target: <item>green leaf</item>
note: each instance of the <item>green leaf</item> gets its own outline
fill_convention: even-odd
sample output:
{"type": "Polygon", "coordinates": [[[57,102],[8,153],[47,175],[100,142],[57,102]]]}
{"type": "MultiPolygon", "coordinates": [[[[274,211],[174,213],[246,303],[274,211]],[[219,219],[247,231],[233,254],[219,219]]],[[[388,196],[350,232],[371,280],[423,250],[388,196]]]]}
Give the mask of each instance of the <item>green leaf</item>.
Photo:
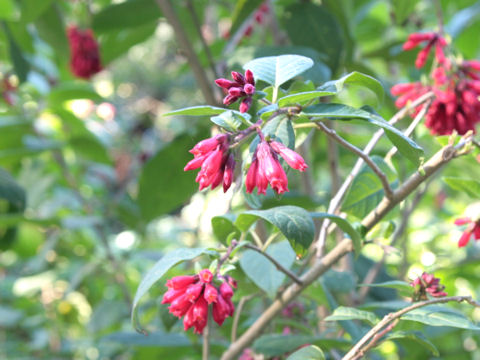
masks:
{"type": "Polygon", "coordinates": [[[302,208],[294,206],[282,206],[264,210],[255,210],[247,211],[239,215],[235,224],[241,231],[247,231],[254,222],[259,218],[263,219],[278,228],[287,239],[298,254],[307,250],[313,240],[315,230],[313,221],[308,212],[302,208]]]}
{"type": "Polygon", "coordinates": [[[315,212],[310,214],[312,218],[319,218],[323,219],[328,218],[347,234],[349,235],[352,240],[354,250],[357,256],[360,254],[362,246],[362,238],[359,234],[348,221],[341,217],[336,215],[320,212],[315,212]]]}
{"type": "Polygon", "coordinates": [[[100,163],[107,164],[111,164],[111,160],[109,156],[108,152],[104,145],[92,134],[91,136],[87,136],[73,137],[69,140],[69,145],[82,157],[89,160],[100,163]]]}
{"type": "Polygon", "coordinates": [[[418,331],[395,331],[397,332],[388,333],[385,338],[387,340],[403,340],[405,339],[414,341],[418,343],[427,349],[435,356],[440,356],[439,352],[435,345],[426,338],[422,332],[418,331]]]}
{"type": "Polygon", "coordinates": [[[444,177],[443,179],[446,184],[453,189],[458,191],[462,191],[471,197],[475,199],[480,199],[480,182],[472,179],[468,179],[455,177],[444,177]]]}
{"type": "Polygon", "coordinates": [[[303,345],[315,341],[315,336],[305,335],[295,335],[267,334],[259,337],[253,344],[253,348],[256,353],[260,353],[268,357],[278,356],[294,350],[303,345]]]}
{"type": "Polygon", "coordinates": [[[202,138],[197,135],[194,139],[189,135],[184,134],[179,136],[166,146],[158,151],[144,166],[140,174],[139,183],[138,203],[143,217],[148,221],[171,211],[181,205],[193,195],[198,189],[198,185],[195,181],[196,175],[194,171],[190,171],[184,172],[183,167],[193,158],[187,150],[192,148],[202,138]]]}
{"type": "Polygon", "coordinates": [[[10,56],[15,72],[18,77],[20,82],[25,82],[27,78],[28,74],[30,70],[30,64],[25,58],[20,48],[12,35],[10,30],[4,22],[3,26],[8,39],[10,56]]]}
{"type": "Polygon", "coordinates": [[[233,36],[239,28],[247,19],[254,11],[256,9],[262,4],[264,0],[237,0],[236,3],[235,8],[233,12],[232,19],[232,25],[230,29],[231,36],[233,36]]]}
{"type": "Polygon", "coordinates": [[[157,27],[157,21],[152,22],[148,22],[140,26],[125,28],[105,33],[100,39],[100,50],[102,63],[105,65],[109,63],[127,52],[132,47],[135,45],[143,42],[149,38],[154,34],[157,27]]]}
{"type": "Polygon", "coordinates": [[[287,358],[287,360],[324,360],[325,358],[323,352],[317,346],[311,345],[310,346],[304,347],[297,351],[296,351],[287,358]]]}
{"type": "Polygon", "coordinates": [[[371,76],[364,74],[360,72],[354,71],[344,76],[337,80],[333,80],[326,83],[321,87],[320,86],[319,90],[326,89],[331,89],[335,88],[336,92],[340,92],[346,84],[353,84],[362,86],[372,91],[377,97],[380,102],[383,100],[384,94],[384,88],[378,80],[371,76]]]}
{"type": "Polygon", "coordinates": [[[260,79],[277,88],[281,86],[284,83],[312,67],[314,63],[310,58],[298,55],[281,55],[279,56],[275,56],[258,58],[250,61],[243,66],[245,70],[249,69],[253,72],[255,79],[260,79]]]}
{"type": "Polygon", "coordinates": [[[326,55],[325,61],[334,72],[340,63],[340,59],[343,51],[343,42],[342,30],[337,20],[325,7],[314,4],[310,2],[306,3],[296,3],[286,8],[282,20],[285,29],[292,43],[298,46],[304,46],[312,48],[326,55]]]}
{"type": "Polygon", "coordinates": [[[324,321],[329,321],[352,320],[363,320],[368,322],[374,325],[378,322],[378,320],[375,314],[371,312],[362,310],[354,309],[356,308],[346,307],[341,306],[336,308],[332,314],[324,319],[324,321]]]}
{"type": "Polygon", "coordinates": [[[394,13],[395,22],[400,25],[402,25],[412,13],[413,13],[418,2],[418,0],[412,0],[408,1],[400,0],[390,0],[392,5],[393,15],[394,13]]]}
{"type": "Polygon", "coordinates": [[[320,97],[332,95],[336,94],[336,92],[332,91],[321,91],[317,90],[315,91],[311,91],[292,94],[281,98],[278,101],[278,106],[281,107],[285,106],[290,104],[303,103],[309,100],[320,97]]]}
{"type": "Polygon", "coordinates": [[[480,328],[462,315],[461,314],[446,312],[439,312],[437,308],[422,307],[424,308],[419,308],[405,314],[400,318],[403,320],[407,320],[419,322],[427,325],[434,326],[445,326],[479,331],[480,328]]]}
{"type": "Polygon", "coordinates": [[[20,4],[21,8],[21,21],[24,23],[28,23],[33,21],[39,17],[43,12],[47,10],[54,0],[44,0],[40,2],[37,0],[21,0],[20,4]]]}
{"type": "MultiPolygon", "coordinates": [[[[376,174],[365,164],[362,169],[355,178],[345,197],[342,207],[343,211],[344,211],[359,218],[365,217],[369,212],[375,208],[384,196],[384,190],[381,182],[376,174]]],[[[391,187],[394,188],[398,185],[398,180],[395,172],[381,157],[375,156],[371,156],[372,159],[386,176],[391,187]]]]}
{"type": "Polygon", "coordinates": [[[383,283],[367,284],[359,284],[358,286],[378,287],[385,288],[391,288],[399,291],[399,293],[403,296],[411,296],[413,292],[413,287],[408,283],[403,281],[395,280],[391,280],[393,281],[381,282],[383,283]]]}
{"type": "Polygon", "coordinates": [[[163,256],[147,273],[143,278],[137,289],[133,302],[131,318],[133,326],[138,332],[145,333],[140,324],[138,317],[138,305],[139,301],[160,278],[172,267],[184,261],[191,260],[207,252],[206,248],[181,248],[172,251],[163,256]]]}
{"type": "Polygon", "coordinates": [[[240,232],[234,224],[235,220],[235,215],[231,214],[224,214],[226,215],[214,216],[211,221],[213,233],[216,238],[224,244],[226,240],[231,233],[235,233],[238,240],[240,232]]]}
{"type": "Polygon", "coordinates": [[[185,334],[181,333],[162,333],[156,332],[148,334],[148,336],[132,332],[115,332],[101,338],[101,342],[108,342],[120,344],[124,346],[167,347],[183,347],[192,346],[191,342],[185,334]]]}
{"type": "Polygon", "coordinates": [[[40,16],[35,21],[35,25],[41,38],[47,42],[50,45],[57,55],[57,59],[62,62],[67,62],[69,58],[69,47],[62,15],[55,1],[47,10],[42,12],[40,16]]]}
{"type": "Polygon", "coordinates": [[[334,120],[345,120],[358,119],[365,120],[372,124],[384,129],[385,132],[390,141],[397,147],[401,154],[405,156],[417,166],[420,162],[420,158],[423,154],[423,149],[417,144],[397,129],[389,124],[379,116],[370,112],[361,109],[357,109],[343,104],[328,103],[323,103],[321,104],[317,104],[304,108],[300,115],[304,115],[319,119],[328,118],[334,120]]]}
{"type": "MultiPolygon", "coordinates": [[[[245,273],[256,285],[267,293],[271,298],[275,297],[276,292],[283,282],[286,275],[278,270],[271,261],[261,254],[253,250],[247,249],[243,253],[240,259],[240,266],[245,273]]],[[[295,254],[287,241],[284,241],[272,244],[267,248],[266,253],[272,257],[286,268],[289,269],[295,260],[295,254]]]]}
{"type": "Polygon", "coordinates": [[[234,112],[232,111],[226,111],[216,116],[212,117],[211,116],[211,121],[217,125],[223,128],[227,131],[232,132],[236,132],[241,125],[242,125],[242,121],[243,117],[241,117],[234,112]]]}
{"type": "Polygon", "coordinates": [[[10,20],[14,19],[15,15],[15,4],[13,0],[4,0],[0,1],[0,19],[10,20]]]}
{"type": "Polygon", "coordinates": [[[231,112],[238,116],[250,121],[251,116],[247,113],[243,113],[243,114],[238,111],[207,105],[202,105],[200,106],[196,106],[184,108],[176,110],[163,114],[163,116],[183,115],[186,116],[209,116],[222,114],[226,112],[231,112]]]}
{"type": "Polygon", "coordinates": [[[57,106],[66,101],[78,99],[89,99],[95,101],[101,101],[104,99],[96,92],[91,84],[86,82],[76,82],[72,81],[70,82],[64,81],[66,82],[62,82],[52,90],[49,94],[47,98],[49,103],[53,106],[57,106]]]}
{"type": "Polygon", "coordinates": [[[329,292],[338,293],[348,293],[355,290],[356,286],[356,282],[354,277],[351,272],[343,271],[337,271],[330,268],[321,278],[322,284],[326,287],[329,292]]]}
{"type": "Polygon", "coordinates": [[[112,4],[103,8],[103,9],[94,15],[92,24],[93,30],[97,33],[109,32],[113,30],[120,30],[128,28],[141,26],[148,23],[155,22],[162,16],[160,9],[155,0],[130,0],[119,3],[112,4]]]}
{"type": "Polygon", "coordinates": [[[280,115],[271,120],[263,127],[262,131],[265,136],[268,136],[274,140],[282,142],[283,144],[291,149],[295,149],[295,135],[292,123],[288,116],[284,115],[280,115]]]}

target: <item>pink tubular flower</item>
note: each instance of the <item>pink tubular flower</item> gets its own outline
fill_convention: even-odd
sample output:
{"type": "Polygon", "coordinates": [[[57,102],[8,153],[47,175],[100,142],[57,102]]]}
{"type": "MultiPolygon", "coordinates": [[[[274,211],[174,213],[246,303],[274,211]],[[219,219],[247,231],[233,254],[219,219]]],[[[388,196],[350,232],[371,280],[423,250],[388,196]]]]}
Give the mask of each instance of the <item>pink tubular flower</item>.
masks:
{"type": "Polygon", "coordinates": [[[199,183],[199,189],[201,190],[211,185],[212,190],[223,182],[223,188],[225,193],[230,187],[233,180],[233,173],[235,165],[233,154],[229,153],[229,145],[230,137],[226,134],[220,134],[211,138],[203,140],[196,144],[190,151],[194,155],[194,159],[187,163],[183,171],[195,170],[193,169],[201,168],[195,180],[199,183]]]}
{"type": "MultiPolygon", "coordinates": [[[[169,309],[170,313],[179,318],[184,317],[183,322],[185,331],[193,327],[196,334],[201,334],[207,324],[208,318],[209,304],[212,304],[213,319],[221,326],[227,316],[233,316],[234,306],[230,298],[224,299],[221,294],[225,289],[225,285],[231,289],[226,282],[228,279],[224,278],[222,283],[219,288],[212,285],[213,275],[208,269],[204,269],[198,275],[192,276],[178,276],[168,280],[166,284],[169,290],[163,295],[162,304],[170,304],[169,309]]],[[[234,295],[232,290],[231,295],[234,295]]]]}
{"type": "Polygon", "coordinates": [[[416,33],[410,34],[406,42],[404,43],[403,48],[405,50],[410,50],[416,47],[422,43],[427,41],[427,45],[418,53],[415,63],[416,67],[420,68],[424,66],[427,60],[432,47],[435,47],[435,57],[439,65],[446,64],[446,59],[444,55],[443,48],[447,45],[447,41],[441,36],[437,33],[431,32],[426,33],[416,33]]]}
{"type": "Polygon", "coordinates": [[[80,78],[88,79],[95,74],[102,70],[100,55],[97,42],[91,29],[81,30],[74,26],[72,26],[67,29],[67,34],[69,42],[71,55],[70,60],[70,67],[73,74],[80,78]]]}
{"type": "Polygon", "coordinates": [[[227,92],[227,94],[223,100],[224,105],[230,105],[238,100],[242,98],[241,104],[239,109],[241,113],[247,112],[251,106],[252,102],[252,96],[255,91],[255,82],[253,74],[250,70],[246,70],[245,75],[234,71],[230,72],[234,81],[222,78],[215,80],[216,84],[227,92]]]}
{"type": "Polygon", "coordinates": [[[467,245],[473,235],[474,238],[477,242],[480,238],[480,220],[474,221],[468,217],[463,217],[465,218],[460,218],[455,220],[455,225],[460,226],[469,224],[466,229],[462,234],[458,242],[458,247],[463,247],[467,245]]]}
{"type": "Polygon", "coordinates": [[[445,287],[440,284],[440,279],[433,276],[435,275],[423,272],[421,276],[417,278],[410,282],[410,284],[414,289],[414,301],[423,300],[427,299],[427,293],[434,297],[443,297],[447,296],[447,293],[443,291],[445,287]]]}
{"type": "Polygon", "coordinates": [[[245,185],[247,193],[252,193],[254,188],[257,187],[257,194],[266,194],[268,184],[279,194],[288,191],[288,180],[284,170],[278,159],[278,154],[286,161],[288,165],[297,170],[304,171],[308,167],[302,157],[297,153],[278,142],[274,141],[267,142],[266,140],[261,140],[254,153],[251,165],[246,176],[245,185]]]}

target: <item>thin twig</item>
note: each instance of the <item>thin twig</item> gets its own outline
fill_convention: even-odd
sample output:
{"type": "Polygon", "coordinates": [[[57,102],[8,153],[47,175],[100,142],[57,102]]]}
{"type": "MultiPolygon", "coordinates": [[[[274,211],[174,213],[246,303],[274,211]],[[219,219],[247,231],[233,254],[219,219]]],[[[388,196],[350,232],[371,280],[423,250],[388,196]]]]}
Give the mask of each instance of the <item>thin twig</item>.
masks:
{"type": "Polygon", "coordinates": [[[218,105],[219,102],[215,99],[215,95],[212,88],[211,83],[207,76],[189,39],[180,20],[175,12],[174,8],[169,0],[156,0],[158,5],[161,9],[165,17],[174,30],[175,35],[186,56],[191,68],[203,94],[208,104],[213,105],[218,105]]]}
{"type": "Polygon", "coordinates": [[[256,296],[258,295],[256,294],[249,294],[251,295],[244,296],[241,298],[239,302],[235,311],[234,316],[232,327],[231,336],[231,341],[232,343],[236,341],[238,326],[239,321],[241,313],[245,304],[250,300],[256,296]]]}
{"type": "Polygon", "coordinates": [[[348,150],[359,156],[372,170],[377,176],[381,182],[387,199],[392,199],[393,195],[393,191],[391,188],[387,177],[374,161],[366,154],[361,150],[338,135],[335,130],[328,128],[324,123],[320,121],[316,123],[317,127],[348,150]]]}
{"type": "MultiPolygon", "coordinates": [[[[364,163],[363,159],[359,158],[353,168],[336,194],[331,200],[327,212],[334,214],[338,209],[348,189],[356,176],[360,171],[364,163]]],[[[390,119],[389,124],[392,125],[396,123],[408,114],[413,109],[436,96],[433,92],[428,92],[414,101],[408,104],[400,110],[390,119]]],[[[331,222],[326,218],[323,223],[316,243],[317,257],[323,256],[327,234],[327,229],[331,222]]],[[[372,150],[383,135],[385,130],[379,129],[372,137],[362,152],[368,155],[372,150]]]]}
{"type": "MultiPolygon", "coordinates": [[[[359,340],[351,350],[344,356],[342,360],[350,360],[359,359],[358,355],[367,343],[383,330],[388,325],[398,319],[405,314],[416,309],[430,305],[435,304],[451,302],[466,302],[475,307],[480,307],[480,303],[473,300],[471,296],[453,296],[451,297],[446,297],[429,300],[415,303],[396,312],[388,314],[363,337],[359,340]]],[[[380,339],[377,336],[377,341],[380,339]]]]}
{"type": "Polygon", "coordinates": [[[288,276],[296,283],[300,285],[304,284],[303,283],[303,282],[296,274],[282,266],[279,262],[270,255],[267,253],[263,251],[258,247],[254,245],[250,244],[248,244],[244,246],[249,249],[253,250],[261,254],[266,257],[269,261],[273,263],[277,269],[278,270],[282,272],[288,276]]]}
{"type": "Polygon", "coordinates": [[[442,36],[444,32],[444,26],[443,13],[440,0],[433,0],[435,9],[435,11],[438,23],[439,31],[439,32],[442,36]]]}

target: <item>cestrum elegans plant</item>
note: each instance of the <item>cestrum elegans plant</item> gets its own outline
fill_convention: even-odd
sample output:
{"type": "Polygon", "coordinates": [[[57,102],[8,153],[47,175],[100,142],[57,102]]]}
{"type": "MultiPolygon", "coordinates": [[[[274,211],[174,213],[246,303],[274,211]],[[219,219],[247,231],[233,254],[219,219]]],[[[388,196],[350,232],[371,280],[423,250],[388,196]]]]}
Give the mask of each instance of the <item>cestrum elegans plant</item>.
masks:
{"type": "MultiPolygon", "coordinates": [[[[450,45],[440,33],[411,34],[404,47],[404,51],[422,47],[415,63],[418,68],[426,67],[433,53],[432,76],[427,83],[421,82],[395,85],[391,92],[399,97],[396,104],[401,110],[387,121],[369,106],[355,107],[342,103],[344,88],[352,84],[369,89],[382,102],[383,86],[373,77],[357,72],[349,73],[338,79],[315,85],[305,73],[315,64],[312,59],[297,54],[257,58],[243,65],[244,72],[231,71],[231,79],[219,78],[214,82],[223,92],[223,107],[207,105],[190,107],[170,112],[164,116],[208,116],[213,123],[211,136],[191,145],[189,152],[194,156],[184,167],[185,174],[197,170],[196,180],[200,191],[211,191],[222,185],[225,196],[242,198],[250,209],[212,218],[213,232],[221,244],[214,248],[192,248],[178,249],[164,255],[144,277],[135,295],[132,318],[136,330],[146,332],[140,324],[139,301],[157,281],[179,263],[194,261],[197,267],[196,275],[176,275],[167,280],[162,302],[172,316],[183,318],[184,331],[193,327],[195,333],[203,335],[204,359],[208,354],[208,346],[212,331],[231,332],[231,343],[226,344],[221,360],[253,357],[264,342],[259,336],[279,317],[301,308],[301,317],[305,316],[313,298],[302,297],[342,257],[352,252],[358,256],[366,242],[375,243],[368,233],[384,224],[382,220],[449,162],[460,156],[469,154],[474,143],[473,130],[479,119],[477,88],[478,77],[477,61],[455,61],[450,45]],[[327,160],[310,162],[308,142],[318,132],[320,138],[343,148],[357,158],[356,164],[331,196],[330,202],[317,209],[289,204],[287,193],[298,189],[300,184],[309,184],[308,177],[318,175],[317,163],[327,167],[327,160]],[[410,136],[423,117],[432,134],[450,134],[447,144],[434,154],[427,154],[410,136]],[[265,308],[239,333],[239,323],[244,305],[258,294],[245,281],[253,282],[266,296],[265,308]],[[368,143],[355,145],[337,133],[351,123],[366,123],[372,132],[368,143]],[[410,173],[399,179],[390,159],[397,154],[409,162],[410,173]],[[383,134],[392,148],[385,158],[369,155],[383,134]],[[406,130],[401,130],[394,125],[410,114],[414,119],[406,130]],[[336,227],[343,237],[335,243],[329,236],[336,227]],[[372,196],[365,184],[366,177],[377,190],[372,196]],[[221,327],[211,327],[209,317],[221,327]],[[271,205],[263,207],[267,198],[271,205]]],[[[400,287],[414,303],[402,309],[405,313],[426,305],[451,301],[465,301],[475,304],[469,297],[448,297],[439,279],[426,272],[410,283],[398,281],[384,286],[400,287]]],[[[397,312],[381,321],[344,351],[344,359],[358,359],[395,326],[404,313],[397,312]]],[[[338,306],[324,321],[367,319],[377,322],[376,314],[338,306]]],[[[321,352],[314,339],[289,346],[284,345],[282,354],[308,351],[321,352]]],[[[455,224],[467,226],[460,247],[479,231],[472,219],[461,218],[455,224]]],[[[289,325],[280,327],[283,336],[294,336],[299,330],[289,325]]]]}

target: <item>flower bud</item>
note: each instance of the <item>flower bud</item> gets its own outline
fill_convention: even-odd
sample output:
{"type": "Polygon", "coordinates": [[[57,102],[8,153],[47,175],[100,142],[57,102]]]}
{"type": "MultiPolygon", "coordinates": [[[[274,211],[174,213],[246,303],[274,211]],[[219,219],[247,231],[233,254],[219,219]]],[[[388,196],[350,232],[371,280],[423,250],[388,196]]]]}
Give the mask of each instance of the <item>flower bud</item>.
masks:
{"type": "Polygon", "coordinates": [[[203,284],[201,283],[195,283],[197,284],[190,285],[187,289],[185,293],[186,296],[189,301],[193,303],[194,302],[195,302],[200,295],[203,289],[203,284]]]}
{"type": "Polygon", "coordinates": [[[217,301],[218,293],[217,289],[213,286],[210,284],[206,284],[205,286],[204,297],[208,304],[209,304],[213,303],[217,301]]]}
{"type": "Polygon", "coordinates": [[[213,275],[210,270],[206,269],[202,270],[201,270],[199,274],[200,281],[204,282],[205,283],[209,283],[212,281],[213,277],[213,275]]]}
{"type": "Polygon", "coordinates": [[[222,297],[226,299],[230,299],[233,295],[233,291],[231,287],[225,282],[223,282],[220,286],[219,290],[222,297]]]}
{"type": "Polygon", "coordinates": [[[166,281],[168,282],[165,284],[171,289],[179,290],[188,286],[195,282],[198,279],[194,276],[178,276],[166,281]]]}
{"type": "Polygon", "coordinates": [[[245,83],[245,79],[244,77],[241,73],[234,71],[232,71],[231,74],[232,77],[235,81],[236,82],[242,85],[246,84],[245,83]]]}

